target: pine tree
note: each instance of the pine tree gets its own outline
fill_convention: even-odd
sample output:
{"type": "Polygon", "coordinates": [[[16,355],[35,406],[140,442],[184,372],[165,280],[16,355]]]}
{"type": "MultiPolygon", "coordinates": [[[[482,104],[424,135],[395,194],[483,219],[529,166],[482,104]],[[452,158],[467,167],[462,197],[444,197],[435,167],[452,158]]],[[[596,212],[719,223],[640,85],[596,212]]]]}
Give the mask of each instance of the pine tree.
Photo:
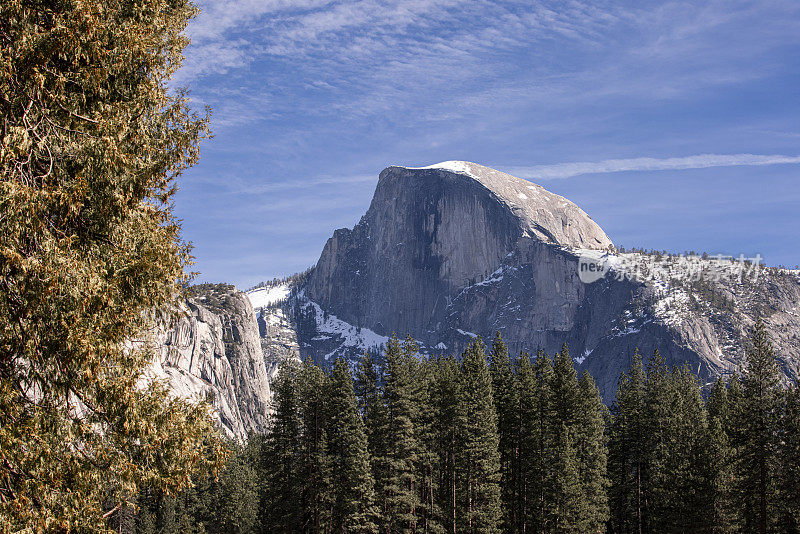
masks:
{"type": "Polygon", "coordinates": [[[416,471],[418,475],[418,492],[417,531],[425,534],[429,533],[436,534],[444,532],[440,517],[441,513],[438,500],[439,493],[440,471],[438,448],[438,434],[436,428],[436,406],[434,401],[437,375],[437,362],[428,360],[419,362],[415,361],[414,369],[415,401],[417,408],[414,424],[418,447],[416,471]]]}
{"type": "Polygon", "coordinates": [[[666,465],[667,475],[666,480],[673,492],[669,500],[675,503],[675,507],[667,511],[664,522],[672,531],[695,532],[708,532],[712,530],[713,518],[709,511],[713,509],[707,467],[706,452],[708,428],[707,410],[697,377],[685,364],[681,369],[675,369],[672,374],[677,403],[674,416],[671,454],[666,465]]]}
{"type": "Polygon", "coordinates": [[[547,523],[554,532],[577,532],[577,526],[582,521],[579,515],[581,507],[581,487],[579,477],[579,461],[576,448],[579,399],[576,374],[568,348],[565,343],[561,351],[555,354],[549,388],[551,397],[550,412],[547,423],[550,428],[547,433],[550,437],[547,454],[551,471],[546,498],[550,501],[548,506],[547,523]]]}
{"type": "Polygon", "coordinates": [[[800,533],[800,385],[796,381],[784,394],[784,411],[781,426],[780,469],[780,477],[781,531],[789,533],[800,533]]]}
{"type": "Polygon", "coordinates": [[[522,486],[520,490],[520,498],[522,502],[520,506],[520,532],[545,532],[549,527],[547,522],[551,504],[551,475],[549,451],[552,440],[552,426],[550,418],[553,403],[551,387],[553,371],[552,362],[542,349],[531,366],[529,355],[523,352],[518,359],[517,369],[520,403],[520,463],[522,486]]]}
{"type": "Polygon", "coordinates": [[[263,445],[261,468],[265,474],[267,480],[261,512],[261,523],[267,531],[300,531],[302,524],[301,492],[303,484],[300,460],[302,423],[299,410],[301,384],[299,367],[294,360],[286,359],[280,363],[279,371],[273,385],[273,414],[267,438],[263,445]]]}
{"type": "Polygon", "coordinates": [[[329,508],[328,497],[330,493],[330,467],[327,455],[326,423],[325,373],[308,358],[303,364],[300,373],[299,410],[301,421],[301,433],[300,437],[301,447],[298,470],[301,474],[300,501],[302,512],[301,524],[303,531],[317,533],[324,532],[328,524],[327,512],[329,508]]]}
{"type": "Polygon", "coordinates": [[[437,359],[432,395],[432,403],[435,413],[433,428],[436,442],[434,448],[438,458],[439,476],[438,486],[439,490],[437,500],[440,512],[440,521],[446,532],[456,534],[458,527],[457,510],[458,506],[457,461],[459,427],[460,369],[455,359],[451,357],[437,359]]]}
{"type": "Polygon", "coordinates": [[[189,485],[193,474],[220,467],[224,448],[213,428],[208,406],[173,397],[162,384],[142,381],[153,357],[148,344],[130,342],[151,339],[153,330],[177,312],[191,259],[172,208],[178,176],[199,159],[198,142],[207,135],[207,119],[192,114],[184,91],[171,91],[169,79],[181,63],[187,23],[197,11],[188,0],[144,0],[140,2],[0,2],[0,148],[0,451],[0,514],[14,531],[41,531],[63,524],[88,533],[104,529],[104,515],[116,522],[141,485],[150,484],[174,492],[189,485]]]}
{"type": "Polygon", "coordinates": [[[537,492],[535,483],[538,479],[537,475],[536,448],[537,424],[538,420],[537,401],[538,401],[536,380],[529,355],[522,351],[516,362],[517,390],[519,421],[519,456],[518,461],[520,470],[517,507],[519,516],[516,528],[518,532],[538,532],[535,527],[536,501],[537,492]]]}
{"type": "Polygon", "coordinates": [[[712,388],[706,405],[708,414],[708,427],[704,449],[705,467],[705,474],[707,481],[708,502],[710,507],[710,531],[716,534],[721,534],[733,531],[732,527],[735,515],[732,481],[733,477],[733,467],[732,462],[733,454],[728,433],[731,422],[731,411],[728,395],[728,387],[723,378],[719,378],[712,388]]]}
{"type": "Polygon", "coordinates": [[[612,408],[613,420],[610,432],[609,457],[609,473],[612,484],[609,497],[611,506],[611,524],[615,532],[631,532],[640,534],[647,531],[643,490],[645,474],[647,429],[644,420],[645,386],[645,372],[638,350],[634,354],[630,370],[621,376],[616,397],[616,402],[612,408]]]}
{"type": "Polygon", "coordinates": [[[778,444],[778,430],[780,411],[780,394],[779,371],[773,349],[763,322],[759,318],[752,332],[745,356],[744,368],[741,378],[742,391],[736,411],[736,425],[738,429],[735,444],[737,448],[737,479],[739,483],[739,503],[742,509],[743,527],[746,531],[764,533],[771,530],[771,524],[776,517],[776,463],[778,444]]]}
{"type": "Polygon", "coordinates": [[[210,480],[210,487],[203,496],[205,513],[196,513],[194,517],[195,523],[202,519],[207,531],[234,534],[255,532],[258,526],[259,504],[257,470],[258,452],[251,449],[248,444],[245,448],[232,444],[233,451],[218,481],[210,480]]]}
{"type": "Polygon", "coordinates": [[[602,532],[609,517],[608,493],[609,482],[607,473],[608,449],[606,441],[606,421],[608,417],[608,411],[592,378],[588,371],[584,371],[578,383],[577,438],[576,445],[581,492],[579,518],[577,525],[579,532],[602,532]]]}
{"type": "Polygon", "coordinates": [[[326,418],[327,424],[326,430],[330,471],[331,488],[330,497],[330,528],[333,533],[369,533],[376,532],[373,481],[370,468],[366,434],[358,409],[351,374],[346,362],[340,358],[335,362],[326,384],[326,392],[328,411],[326,418]]]}
{"type": "Polygon", "coordinates": [[[388,530],[384,524],[388,516],[386,506],[386,482],[388,475],[388,415],[382,392],[383,373],[378,374],[380,369],[372,353],[366,352],[360,361],[356,373],[354,388],[355,387],[368,441],[368,448],[370,456],[371,471],[374,482],[374,490],[376,506],[379,512],[378,517],[378,523],[382,531],[388,530]]]}
{"type": "Polygon", "coordinates": [[[663,358],[656,348],[647,363],[644,387],[644,398],[641,415],[641,423],[644,428],[642,449],[640,483],[643,507],[644,529],[659,532],[668,528],[674,512],[680,514],[679,505],[675,500],[676,490],[674,477],[677,473],[670,472],[672,461],[678,462],[677,457],[680,453],[676,439],[678,408],[679,401],[676,381],[669,371],[663,358]]]}
{"type": "Polygon", "coordinates": [[[550,444],[549,459],[549,465],[552,472],[548,487],[548,496],[550,501],[548,505],[547,530],[556,533],[576,533],[581,532],[578,526],[580,522],[581,492],[579,477],[579,462],[573,442],[575,438],[574,434],[565,422],[552,421],[552,440],[550,444]]]}
{"type": "Polygon", "coordinates": [[[477,338],[464,353],[461,368],[459,390],[459,405],[456,460],[458,488],[457,519],[458,531],[470,533],[486,533],[499,532],[501,518],[499,476],[499,440],[497,428],[497,417],[493,401],[491,376],[487,365],[485,348],[481,339],[477,338]]]}
{"type": "Polygon", "coordinates": [[[498,416],[501,497],[502,501],[504,532],[516,532],[519,521],[519,424],[519,409],[518,390],[516,376],[509,357],[508,350],[499,332],[497,332],[490,353],[490,368],[492,377],[494,400],[498,416]]]}
{"type": "Polygon", "coordinates": [[[415,393],[414,355],[419,349],[410,337],[402,346],[394,335],[387,344],[384,356],[385,370],[385,381],[384,396],[387,409],[387,454],[388,474],[385,487],[386,497],[385,507],[389,530],[393,532],[412,532],[416,530],[417,512],[419,507],[418,476],[416,469],[419,463],[419,449],[414,424],[418,419],[418,408],[415,393]]]}

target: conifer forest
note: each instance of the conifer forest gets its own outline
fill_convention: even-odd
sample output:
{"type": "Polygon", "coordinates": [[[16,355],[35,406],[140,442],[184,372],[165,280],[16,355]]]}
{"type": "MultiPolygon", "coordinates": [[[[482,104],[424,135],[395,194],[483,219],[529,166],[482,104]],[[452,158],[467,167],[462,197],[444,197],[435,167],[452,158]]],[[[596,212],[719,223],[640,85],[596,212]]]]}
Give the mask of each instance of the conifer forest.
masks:
{"type": "Polygon", "coordinates": [[[654,533],[797,532],[800,505],[800,388],[781,386],[776,359],[761,322],[753,330],[742,373],[704,385],[686,368],[668,368],[658,352],[647,356],[632,354],[630,370],[620,377],[616,402],[609,408],[602,401],[589,373],[577,377],[567,345],[557,353],[510,356],[499,334],[488,349],[478,337],[460,357],[420,360],[414,340],[392,338],[382,355],[366,354],[354,370],[339,359],[328,372],[310,362],[283,364],[275,385],[274,420],[267,435],[254,435],[243,448],[236,448],[218,480],[201,480],[194,489],[174,497],[144,492],[139,497],[141,512],[131,522],[137,532],[298,532],[541,533],[574,532],[654,533]]]}

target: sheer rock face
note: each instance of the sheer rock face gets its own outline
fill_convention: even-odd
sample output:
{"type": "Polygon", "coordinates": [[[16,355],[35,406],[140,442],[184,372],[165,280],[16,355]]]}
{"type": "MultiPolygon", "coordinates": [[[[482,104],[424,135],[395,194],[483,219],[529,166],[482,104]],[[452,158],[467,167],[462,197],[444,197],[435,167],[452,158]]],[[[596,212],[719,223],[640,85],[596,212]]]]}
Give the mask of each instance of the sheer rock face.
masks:
{"type": "MultiPolygon", "coordinates": [[[[631,260],[637,255],[613,254],[614,245],[598,225],[576,205],[529,182],[470,162],[449,162],[425,168],[390,167],[382,172],[370,208],[354,229],[340,229],[329,239],[311,276],[298,292],[294,313],[301,316],[332,317],[368,334],[367,339],[410,334],[421,342],[423,354],[459,353],[476,334],[489,339],[499,330],[513,353],[523,350],[534,353],[541,348],[552,354],[566,341],[578,367],[591,371],[606,401],[613,400],[618,377],[628,366],[637,347],[646,359],[657,347],[670,365],[686,364],[704,381],[734,371],[741,362],[745,338],[757,315],[763,315],[774,329],[777,352],[787,377],[794,376],[791,368],[800,358],[796,339],[800,331],[800,285],[797,274],[774,272],[753,283],[717,281],[705,286],[622,279],[609,275],[593,284],[583,284],[578,275],[579,257],[589,249],[612,252],[611,258],[631,260]]],[[[297,329],[300,352],[323,363],[338,355],[356,359],[366,346],[353,346],[352,337],[338,337],[313,326],[297,329]]]]}
{"type": "Polygon", "coordinates": [[[437,327],[452,297],[463,287],[487,277],[519,248],[529,249],[539,243],[598,249],[613,248],[611,241],[594,221],[574,204],[527,181],[473,163],[449,162],[441,167],[419,168],[390,167],[382,172],[369,210],[355,228],[337,230],[327,243],[306,288],[308,297],[341,319],[380,332],[418,332],[437,327]]]}
{"type": "Polygon", "coordinates": [[[154,367],[157,377],[166,378],[174,393],[187,398],[211,398],[218,424],[228,436],[244,442],[250,432],[261,432],[266,428],[271,398],[270,383],[254,311],[246,295],[230,286],[220,286],[204,290],[186,303],[186,313],[173,328],[162,333],[159,340],[157,357],[154,367]]]}

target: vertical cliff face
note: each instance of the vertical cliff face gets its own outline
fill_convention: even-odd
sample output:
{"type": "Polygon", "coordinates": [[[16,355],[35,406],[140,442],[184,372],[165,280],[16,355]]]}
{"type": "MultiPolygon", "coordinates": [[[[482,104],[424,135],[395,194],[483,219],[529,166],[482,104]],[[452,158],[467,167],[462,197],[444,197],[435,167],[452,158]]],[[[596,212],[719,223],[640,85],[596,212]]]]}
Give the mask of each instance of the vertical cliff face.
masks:
{"type": "MultiPolygon", "coordinates": [[[[392,331],[417,333],[438,328],[450,303],[460,289],[487,278],[511,255],[520,248],[529,253],[534,243],[594,248],[612,248],[612,242],[585,213],[572,203],[531,183],[488,168],[463,162],[449,162],[441,166],[416,169],[392,166],[382,172],[369,210],[353,230],[337,230],[328,242],[306,287],[307,296],[327,311],[348,322],[387,335],[392,331]]],[[[547,249],[537,249],[542,254],[548,255],[547,249]]]]}
{"type": "Polygon", "coordinates": [[[255,315],[248,297],[231,286],[220,285],[214,286],[198,286],[194,296],[187,301],[185,314],[175,326],[160,335],[157,358],[154,367],[155,375],[166,379],[175,393],[188,398],[210,398],[220,427],[230,437],[245,441],[249,433],[263,431],[267,424],[271,398],[270,382],[255,315]]]}

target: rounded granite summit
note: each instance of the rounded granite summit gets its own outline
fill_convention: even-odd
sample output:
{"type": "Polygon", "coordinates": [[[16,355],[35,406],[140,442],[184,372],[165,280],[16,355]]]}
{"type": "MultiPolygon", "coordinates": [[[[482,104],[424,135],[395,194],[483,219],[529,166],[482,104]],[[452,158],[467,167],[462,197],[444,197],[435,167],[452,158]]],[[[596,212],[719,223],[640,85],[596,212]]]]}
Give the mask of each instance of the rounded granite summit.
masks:
{"type": "Polygon", "coordinates": [[[423,173],[455,175],[478,183],[500,202],[506,206],[518,218],[529,235],[544,242],[579,249],[613,249],[613,242],[590,216],[574,203],[563,197],[548,191],[540,185],[528,181],[488,167],[467,161],[446,161],[425,167],[390,166],[381,172],[379,182],[401,179],[409,174],[423,173]]]}

